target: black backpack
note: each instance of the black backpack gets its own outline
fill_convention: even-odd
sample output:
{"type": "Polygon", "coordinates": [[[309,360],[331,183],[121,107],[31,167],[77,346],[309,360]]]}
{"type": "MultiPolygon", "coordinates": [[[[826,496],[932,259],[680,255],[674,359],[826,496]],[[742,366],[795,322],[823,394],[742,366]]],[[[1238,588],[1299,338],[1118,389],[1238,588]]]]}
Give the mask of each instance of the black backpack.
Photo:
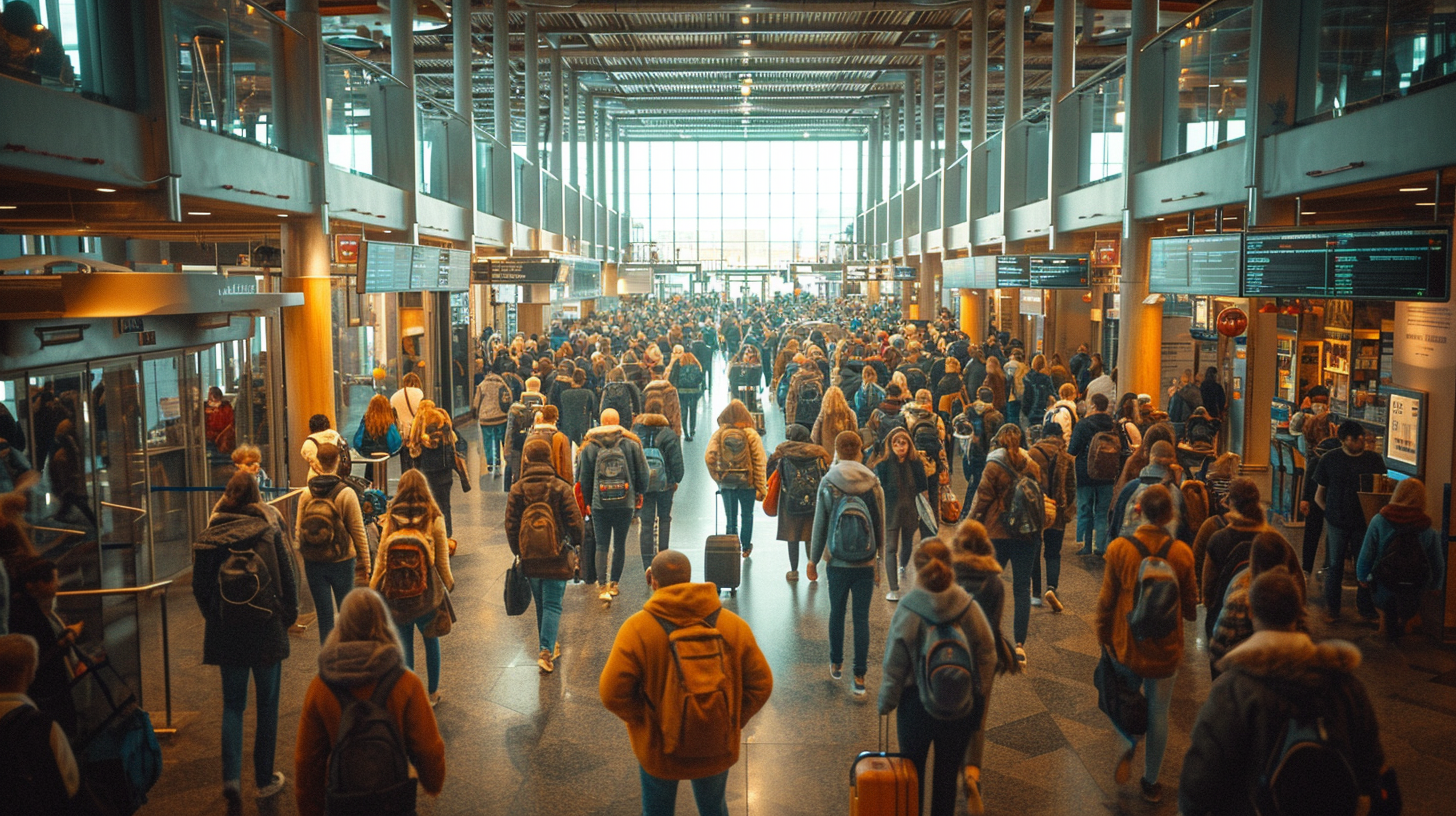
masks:
{"type": "Polygon", "coordinates": [[[267,621],[281,608],[277,581],[269,564],[256,549],[262,537],[256,536],[226,546],[226,554],[218,572],[219,600],[219,615],[226,626],[238,625],[252,627],[267,621]]]}
{"type": "Polygon", "coordinates": [[[329,492],[321,494],[311,490],[306,498],[300,518],[298,533],[298,549],[305,561],[321,563],[333,563],[341,560],[353,543],[336,501],[337,497],[348,486],[341,480],[329,492]]]}
{"type": "Polygon", "coordinates": [[[618,413],[620,422],[625,426],[629,424],[633,416],[632,403],[629,383],[624,382],[610,382],[605,385],[601,409],[615,409],[618,413]]]}
{"type": "Polygon", "coordinates": [[[1323,716],[1301,710],[1297,705],[1290,715],[1267,763],[1256,792],[1259,812],[1271,816],[1344,816],[1355,813],[1360,796],[1360,788],[1350,761],[1351,748],[1347,734],[1332,732],[1323,716]]]}
{"type": "Polygon", "coordinates": [[[922,704],[930,715],[941,720],[956,720],[971,714],[980,698],[979,679],[968,638],[958,623],[974,601],[969,599],[966,606],[952,619],[942,622],[936,622],[922,616],[926,627],[921,638],[917,684],[922,704]]]}
{"type": "Polygon", "coordinates": [[[682,367],[679,373],[679,378],[678,387],[680,391],[695,392],[700,391],[703,385],[704,379],[701,367],[692,365],[687,365],[682,367]]]}
{"type": "Polygon", "coordinates": [[[934,414],[928,414],[915,420],[908,430],[915,448],[922,452],[935,454],[942,449],[934,414]]]}
{"type": "Polygon", "coordinates": [[[1025,539],[1037,538],[1046,527],[1044,495],[1039,481],[1023,471],[1017,471],[1000,460],[996,460],[1010,475],[1012,484],[1010,497],[1000,519],[1002,526],[1015,537],[1025,539]]]}
{"type": "Polygon", "coordinates": [[[397,666],[379,680],[369,700],[360,700],[343,687],[327,684],[340,705],[341,715],[336,740],[330,754],[326,787],[326,811],[332,816],[359,814],[414,814],[418,782],[410,776],[410,765],[405,743],[394,716],[386,706],[391,693],[404,670],[397,666]]]}
{"type": "Polygon", "coordinates": [[[6,785],[0,786],[0,812],[17,814],[66,813],[71,800],[66,794],[66,786],[49,748],[54,721],[31,705],[17,705],[0,720],[0,765],[5,768],[6,785]]]}
{"type": "Polygon", "coordinates": [[[1372,576],[1383,589],[1404,595],[1411,595],[1419,592],[1429,583],[1432,569],[1421,545],[1420,537],[1424,530],[1411,526],[1398,528],[1372,569],[1372,576]]]}
{"type": "Polygon", "coordinates": [[[801,517],[814,514],[817,498],[818,488],[825,472],[822,462],[817,457],[801,458],[786,458],[780,462],[781,476],[781,489],[780,510],[788,515],[801,517]]]}
{"type": "Polygon", "coordinates": [[[809,379],[800,385],[795,410],[794,423],[808,427],[812,427],[818,416],[822,405],[823,395],[822,382],[817,379],[809,379]]]}

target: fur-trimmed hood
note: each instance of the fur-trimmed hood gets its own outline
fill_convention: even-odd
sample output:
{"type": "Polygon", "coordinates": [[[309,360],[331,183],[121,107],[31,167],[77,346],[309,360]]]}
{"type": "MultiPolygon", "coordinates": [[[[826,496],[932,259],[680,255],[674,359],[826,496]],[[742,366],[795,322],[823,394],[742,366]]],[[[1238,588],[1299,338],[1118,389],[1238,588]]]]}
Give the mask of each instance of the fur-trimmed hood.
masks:
{"type": "Polygon", "coordinates": [[[1223,671],[1239,670],[1262,679],[1302,686],[1319,687],[1326,683],[1325,675],[1332,673],[1351,674],[1360,665],[1362,657],[1358,647],[1346,641],[1333,639],[1315,643],[1306,632],[1258,631],[1219,661],[1218,668],[1223,671]]]}
{"type": "Polygon", "coordinates": [[[583,442],[595,442],[605,447],[612,447],[623,438],[630,439],[640,445],[641,441],[638,436],[620,425],[602,425],[588,431],[583,442]]]}
{"type": "Polygon", "coordinates": [[[634,424],[650,427],[669,427],[669,422],[667,417],[659,413],[642,413],[634,417],[634,424]]]}

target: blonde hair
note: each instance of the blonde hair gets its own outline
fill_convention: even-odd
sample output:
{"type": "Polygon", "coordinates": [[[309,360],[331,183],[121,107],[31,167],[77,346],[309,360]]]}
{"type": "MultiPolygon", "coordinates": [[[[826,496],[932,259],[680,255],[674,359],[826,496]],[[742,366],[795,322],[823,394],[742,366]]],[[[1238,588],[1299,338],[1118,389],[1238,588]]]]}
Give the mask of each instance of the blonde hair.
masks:
{"type": "Polygon", "coordinates": [[[374,590],[359,586],[347,593],[340,605],[334,628],[326,640],[326,647],[348,642],[371,642],[389,645],[402,654],[402,644],[390,612],[382,596],[374,590]]]}
{"type": "Polygon", "coordinates": [[[231,460],[235,466],[242,466],[255,463],[261,463],[262,459],[262,455],[260,450],[257,446],[250,444],[240,444],[231,452],[231,460]]]}

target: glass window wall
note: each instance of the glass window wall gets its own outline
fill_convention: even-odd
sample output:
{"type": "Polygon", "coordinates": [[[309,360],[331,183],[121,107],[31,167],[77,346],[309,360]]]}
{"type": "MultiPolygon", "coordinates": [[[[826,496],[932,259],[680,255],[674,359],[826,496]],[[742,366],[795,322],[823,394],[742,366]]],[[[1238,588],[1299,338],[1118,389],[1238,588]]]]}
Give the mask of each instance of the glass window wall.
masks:
{"type": "Polygon", "coordinates": [[[1120,69],[1115,75],[1107,77],[1078,92],[1077,97],[1081,127],[1079,142],[1081,155],[1078,163],[1080,184],[1089,184],[1121,175],[1123,166],[1125,118],[1124,77],[1120,69]]]}
{"type": "Polygon", "coordinates": [[[1444,81],[1456,73],[1456,11],[1450,2],[1395,0],[1305,0],[1302,31],[1299,119],[1341,114],[1346,108],[1381,99],[1398,97],[1444,81]]]}
{"type": "Polygon", "coordinates": [[[272,147],[278,147],[277,115],[273,91],[287,81],[281,70],[281,60],[298,35],[275,16],[244,0],[176,0],[168,5],[177,56],[177,90],[182,122],[202,129],[272,147]]]}
{"type": "Polygon", "coordinates": [[[1186,23],[1186,30],[1162,41],[1168,78],[1162,157],[1169,159],[1218,147],[1244,137],[1247,112],[1247,89],[1252,12],[1248,2],[1223,4],[1186,23]]]}

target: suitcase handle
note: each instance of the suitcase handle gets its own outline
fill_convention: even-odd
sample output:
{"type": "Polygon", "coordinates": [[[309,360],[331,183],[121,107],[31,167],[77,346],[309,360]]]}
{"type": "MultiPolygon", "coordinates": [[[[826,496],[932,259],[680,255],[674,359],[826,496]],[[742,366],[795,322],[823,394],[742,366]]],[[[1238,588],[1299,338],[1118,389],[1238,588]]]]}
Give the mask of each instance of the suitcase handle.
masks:
{"type": "Polygon", "coordinates": [[[889,733],[890,715],[886,714],[878,717],[878,726],[877,739],[879,750],[862,752],[858,754],[850,769],[851,787],[856,787],[856,771],[859,763],[868,758],[891,758],[896,757],[909,759],[908,754],[889,752],[889,733]]]}

